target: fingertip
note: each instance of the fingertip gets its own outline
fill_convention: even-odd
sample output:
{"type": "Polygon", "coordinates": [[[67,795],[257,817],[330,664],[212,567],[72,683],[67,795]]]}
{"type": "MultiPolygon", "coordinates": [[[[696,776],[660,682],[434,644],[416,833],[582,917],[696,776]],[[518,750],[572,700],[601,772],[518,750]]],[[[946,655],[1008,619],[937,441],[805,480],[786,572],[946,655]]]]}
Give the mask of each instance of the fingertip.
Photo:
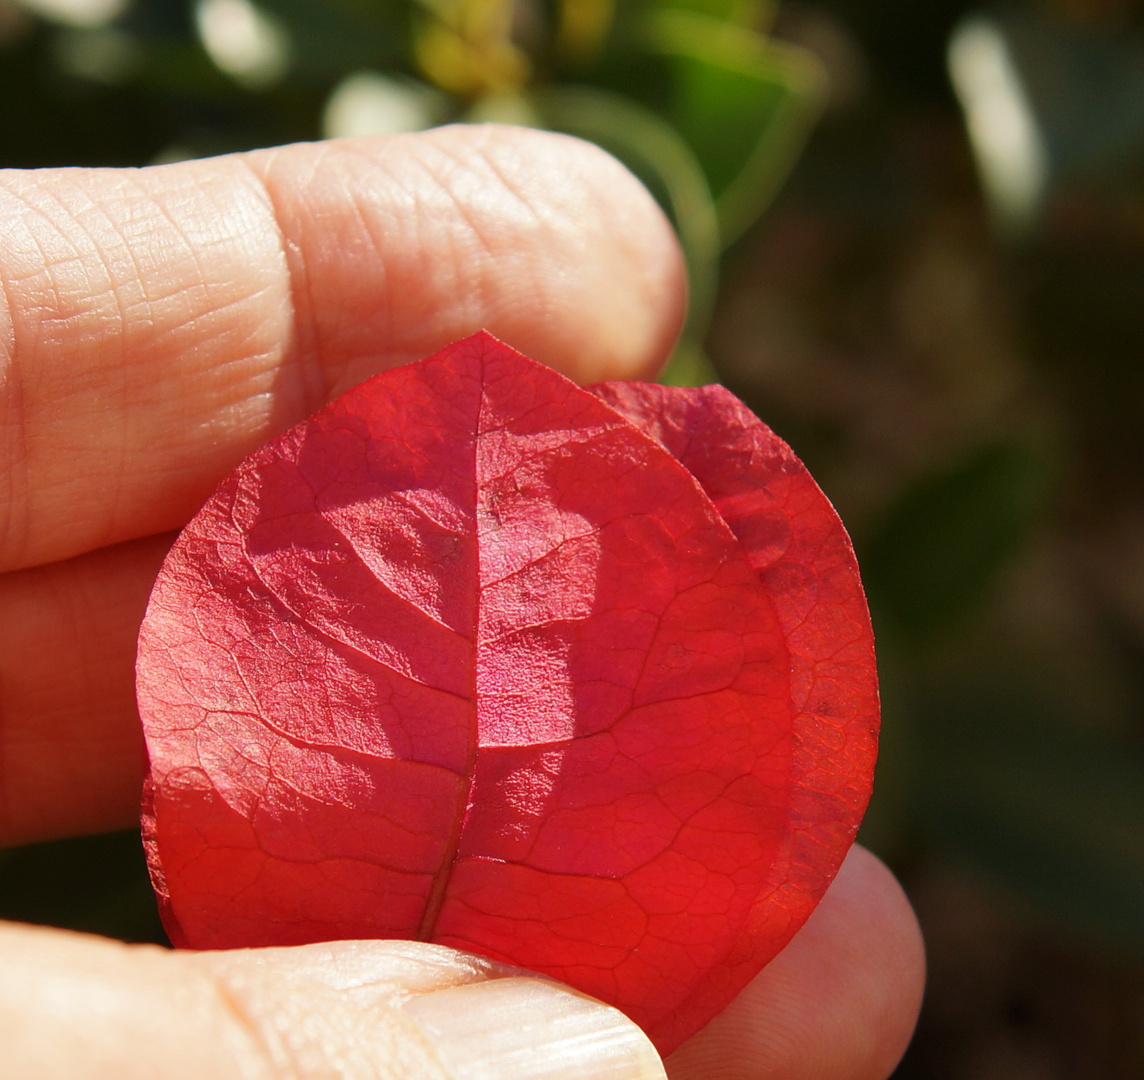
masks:
{"type": "Polygon", "coordinates": [[[410,998],[401,1007],[425,1034],[450,1076],[474,1080],[551,1080],[570,1077],[579,1080],[665,1080],[662,1064],[648,1037],[618,1010],[549,980],[518,976],[473,983],[410,998]]]}
{"type": "MultiPolygon", "coordinates": [[[[513,346],[582,383],[651,377],[664,365],[674,346],[686,316],[687,284],[683,254],[673,226],[643,183],[620,161],[593,142],[557,132],[495,124],[451,126],[427,133],[463,163],[478,154],[535,222],[536,229],[547,238],[531,276],[539,285],[538,307],[523,302],[497,314],[507,334],[520,338],[513,346]]],[[[510,254],[492,238],[489,251],[502,260],[510,254]]],[[[487,328],[497,335],[497,323],[487,328]]]]}
{"type": "Polygon", "coordinates": [[[860,845],[854,845],[840,869],[827,910],[827,917],[837,920],[840,926],[867,927],[866,940],[856,947],[856,958],[860,959],[874,948],[882,955],[884,967],[892,974],[894,985],[902,991],[909,990],[915,1005],[914,1020],[924,989],[926,963],[924,941],[919,923],[907,895],[894,874],[878,856],[860,845]]]}
{"type": "Polygon", "coordinates": [[[326,396],[332,396],[380,368],[419,358],[482,328],[580,382],[648,377],[667,359],[682,324],[686,302],[685,270],[675,232],[645,187],[615,159],[593,144],[553,132],[491,124],[448,126],[412,135],[338,140],[256,153],[247,158],[270,192],[296,283],[300,348],[318,356],[327,379],[326,396]],[[384,253],[384,275],[377,272],[379,253],[384,253]]]}
{"type": "Polygon", "coordinates": [[[332,1076],[408,1080],[663,1080],[662,1066],[647,1037],[619,1011],[561,985],[474,956],[419,942],[361,941],[278,948],[205,952],[173,952],[68,932],[0,923],[0,1040],[3,1077],[60,1080],[96,1076],[135,1080],[159,1076],[175,1080],[248,1078],[306,1080],[332,1076]]]}
{"type": "Polygon", "coordinates": [[[869,851],[855,845],[817,909],[787,947],[753,981],[728,1008],[667,1061],[671,1080],[744,1080],[764,1074],[770,1080],[799,1080],[810,1075],[822,1080],[883,1080],[892,1072],[908,1045],[920,1008],[925,976],[924,947],[919,926],[902,888],[887,867],[869,851]]]}
{"type": "Polygon", "coordinates": [[[620,1011],[563,985],[480,957],[428,943],[408,941],[343,941],[295,947],[199,953],[188,956],[190,966],[207,970],[257,1030],[266,1032],[259,1043],[270,1047],[289,1031],[289,1055],[294,1059],[373,1061],[373,1069],[360,1075],[449,1080],[665,1080],[662,1065],[648,1037],[620,1011]],[[325,1002],[325,1016],[313,1018],[315,1000],[325,1002]]]}
{"type": "Polygon", "coordinates": [[[864,1068],[850,1073],[840,1068],[836,1075],[857,1080],[879,1080],[890,1075],[905,1052],[916,1025],[924,991],[926,967],[924,941],[916,915],[900,883],[884,862],[864,847],[854,845],[820,908],[821,918],[808,920],[809,932],[786,962],[798,970],[801,951],[808,969],[815,960],[835,991],[831,997],[840,1045],[850,1045],[851,1060],[865,1063],[864,1068]]]}
{"type": "Polygon", "coordinates": [[[414,135],[335,141],[144,169],[6,171],[0,174],[0,209],[12,223],[0,239],[6,286],[0,325],[0,410],[8,410],[8,431],[0,431],[0,469],[15,477],[8,523],[0,533],[0,566],[7,570],[42,564],[182,525],[225,473],[254,447],[375,373],[428,355],[483,328],[582,383],[650,374],[667,357],[684,314],[683,266],[671,227],[640,183],[602,150],[566,136],[510,127],[452,126],[414,135]]]}

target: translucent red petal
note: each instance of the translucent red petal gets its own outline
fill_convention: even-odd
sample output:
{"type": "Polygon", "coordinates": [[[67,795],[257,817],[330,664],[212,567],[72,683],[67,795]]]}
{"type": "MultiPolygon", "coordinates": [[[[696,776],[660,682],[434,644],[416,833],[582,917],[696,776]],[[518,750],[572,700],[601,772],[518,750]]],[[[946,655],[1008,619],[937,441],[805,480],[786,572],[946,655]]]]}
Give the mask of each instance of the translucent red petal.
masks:
{"type": "Polygon", "coordinates": [[[621,1007],[667,1052],[712,1017],[785,943],[817,902],[850,844],[869,793],[878,712],[871,634],[851,548],[832,508],[788,448],[725,391],[614,384],[586,391],[483,334],[368,381],[252,455],[225,481],[175,543],[153,593],[139,642],[138,693],[151,762],[143,820],[152,873],[173,940],[197,948],[292,944],[331,938],[415,936],[540,970],[621,1007]]]}

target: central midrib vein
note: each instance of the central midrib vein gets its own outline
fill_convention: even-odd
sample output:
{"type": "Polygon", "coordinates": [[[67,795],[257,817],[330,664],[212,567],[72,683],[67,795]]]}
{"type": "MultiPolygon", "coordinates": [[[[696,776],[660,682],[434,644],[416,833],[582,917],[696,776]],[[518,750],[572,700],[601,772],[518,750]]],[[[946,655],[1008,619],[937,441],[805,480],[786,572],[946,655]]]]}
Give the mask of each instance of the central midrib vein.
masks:
{"type": "Polygon", "coordinates": [[[428,896],[417,934],[418,940],[430,941],[433,937],[456,862],[462,836],[471,810],[478,748],[477,713],[477,652],[479,647],[481,571],[479,517],[478,445],[480,439],[485,401],[484,384],[484,365],[482,361],[480,373],[480,387],[472,440],[472,494],[471,501],[474,545],[478,548],[475,566],[476,577],[472,618],[472,653],[470,671],[470,720],[464,776],[464,789],[457,801],[457,810],[450,836],[428,896]]]}

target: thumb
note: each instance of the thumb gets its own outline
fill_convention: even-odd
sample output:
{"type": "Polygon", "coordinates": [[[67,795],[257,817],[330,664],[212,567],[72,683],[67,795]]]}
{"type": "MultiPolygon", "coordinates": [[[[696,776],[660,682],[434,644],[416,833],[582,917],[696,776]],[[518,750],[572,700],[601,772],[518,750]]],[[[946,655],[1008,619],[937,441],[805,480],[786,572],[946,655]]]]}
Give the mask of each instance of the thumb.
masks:
{"type": "Polygon", "coordinates": [[[168,1080],[521,1080],[662,1080],[665,1073],[644,1033],[617,1011],[560,985],[442,947],[413,942],[341,942],[276,949],[175,953],[63,932],[0,923],[0,1045],[4,1046],[6,1080],[164,1077],[168,1080]]]}

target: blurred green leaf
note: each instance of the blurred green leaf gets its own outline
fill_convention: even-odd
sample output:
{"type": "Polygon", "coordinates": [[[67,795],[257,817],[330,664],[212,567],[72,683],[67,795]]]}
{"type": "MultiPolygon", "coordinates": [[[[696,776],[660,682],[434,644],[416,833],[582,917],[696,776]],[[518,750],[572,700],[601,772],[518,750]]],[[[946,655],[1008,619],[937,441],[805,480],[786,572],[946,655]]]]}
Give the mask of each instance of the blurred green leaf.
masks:
{"type": "Polygon", "coordinates": [[[777,4],[776,0],[661,0],[660,7],[666,10],[675,10],[696,13],[753,29],[758,30],[769,24],[773,19],[777,4]]]}
{"type": "Polygon", "coordinates": [[[1042,457],[1024,443],[1006,442],[984,447],[959,466],[920,478],[893,504],[861,554],[863,573],[876,614],[883,615],[894,628],[911,633],[929,632],[959,617],[987,593],[1001,567],[1023,540],[1041,508],[1047,485],[1048,470],[1042,457]]]}
{"type": "Polygon", "coordinates": [[[694,387],[718,383],[720,378],[710,359],[700,345],[685,337],[680,340],[660,377],[660,383],[671,386],[694,387]]]}
{"type": "Polygon", "coordinates": [[[214,65],[198,43],[194,41],[163,40],[148,43],[140,63],[135,82],[141,87],[149,90],[192,96],[198,100],[236,105],[248,101],[250,95],[214,65]]]}
{"type": "Polygon", "coordinates": [[[359,68],[403,69],[410,64],[410,17],[407,3],[377,0],[322,0],[321,4],[309,0],[259,0],[260,6],[273,13],[286,28],[296,46],[292,52],[290,76],[330,81],[359,68]]]}
{"type": "Polygon", "coordinates": [[[709,16],[674,10],[658,11],[650,21],[648,37],[652,49],[666,56],[674,77],[674,99],[667,116],[693,150],[702,167],[716,202],[722,244],[726,246],[751,225],[773,198],[797,158],[825,100],[826,76],[818,60],[805,50],[768,39],[752,31],[709,16]]]}
{"type": "Polygon", "coordinates": [[[979,691],[971,695],[944,695],[926,707],[926,748],[916,786],[923,829],[942,847],[971,858],[995,879],[1046,914],[1144,954],[1144,748],[1127,740],[1121,741],[1054,722],[1052,705],[979,691]]]}

